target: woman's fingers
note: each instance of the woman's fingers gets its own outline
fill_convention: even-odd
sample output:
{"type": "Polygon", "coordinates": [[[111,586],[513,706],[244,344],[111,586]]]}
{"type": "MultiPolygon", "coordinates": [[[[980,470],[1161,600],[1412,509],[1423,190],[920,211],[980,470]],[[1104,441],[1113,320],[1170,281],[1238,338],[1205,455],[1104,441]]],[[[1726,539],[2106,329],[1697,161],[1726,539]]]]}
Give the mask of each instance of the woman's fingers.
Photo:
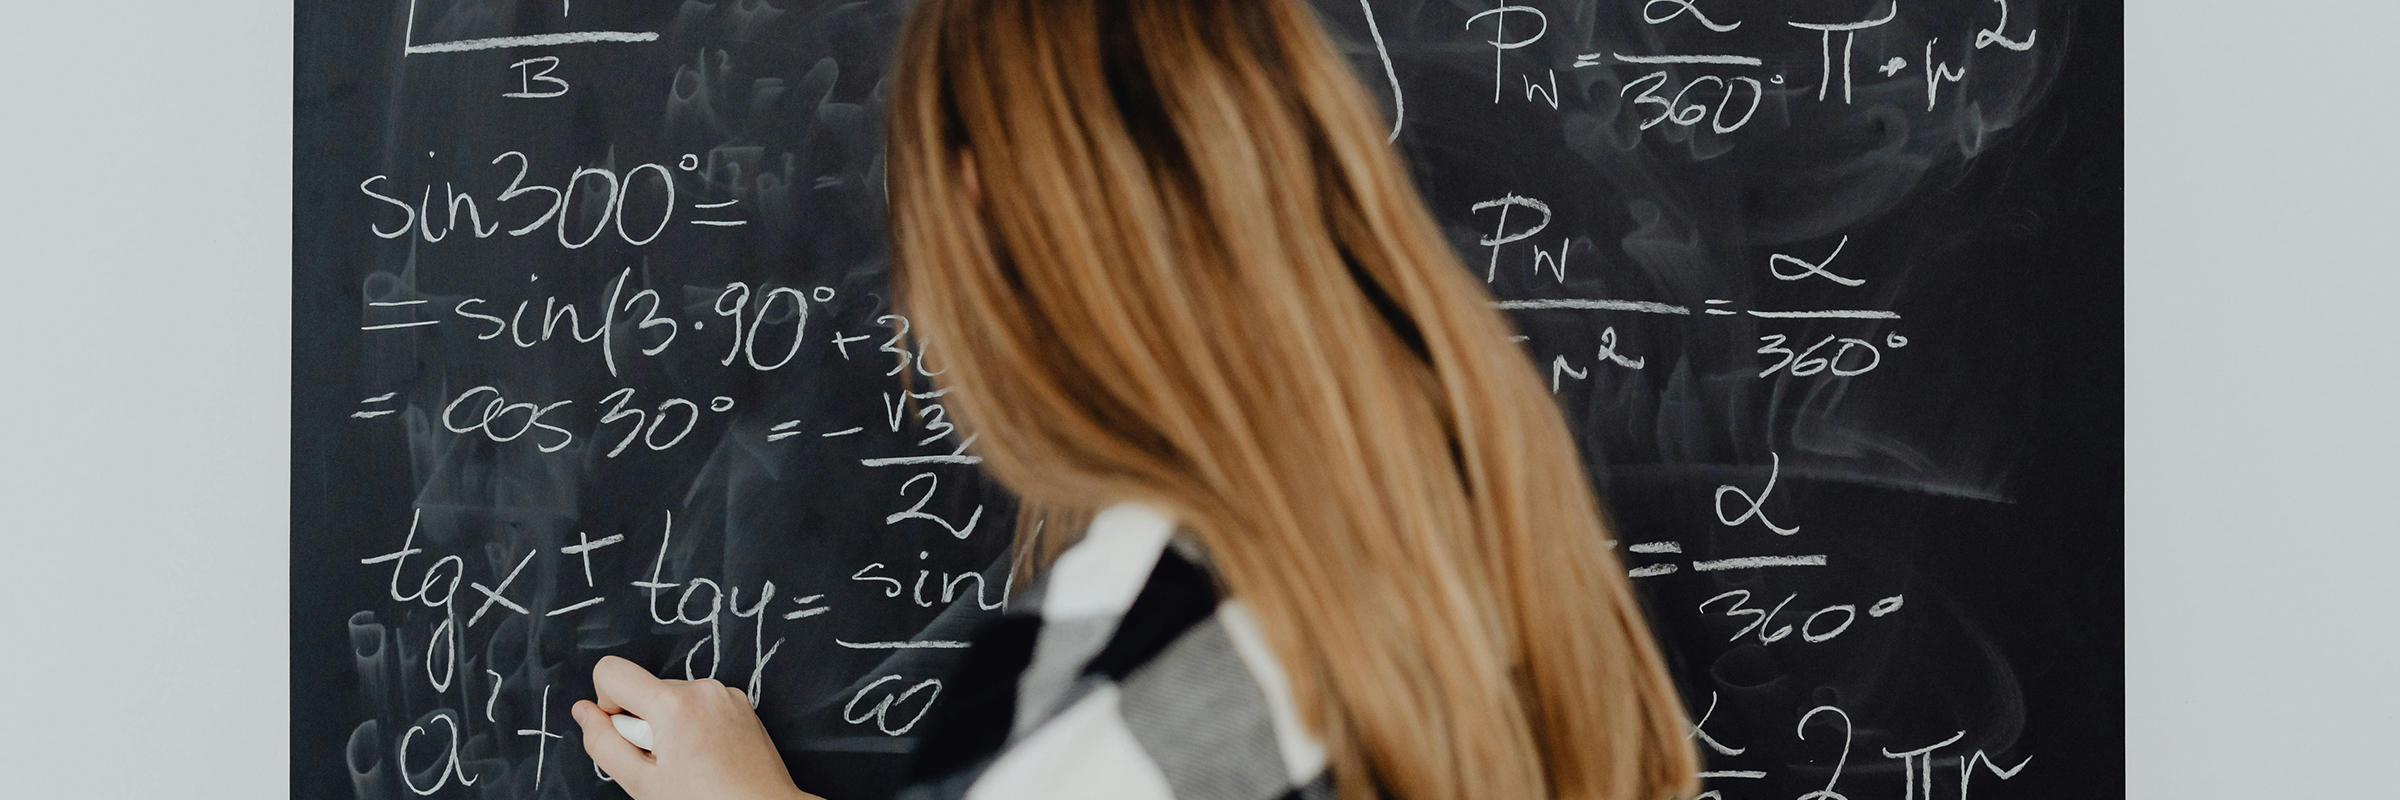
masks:
{"type": "Polygon", "coordinates": [[[712,679],[663,680],[624,659],[606,656],[594,668],[594,684],[599,700],[577,702],[571,711],[583,731],[584,746],[596,765],[636,799],[653,800],[670,795],[697,798],[812,798],[797,791],[776,748],[745,692],[712,679]],[[609,714],[621,709],[647,721],[653,740],[647,750],[630,742],[617,729],[609,714]]]}
{"type": "Polygon", "coordinates": [[[593,672],[593,682],[599,710],[609,714],[631,711],[636,716],[648,718],[664,710],[669,691],[667,684],[628,660],[615,656],[605,656],[597,663],[593,672]]]}
{"type": "Polygon", "coordinates": [[[609,713],[591,701],[578,701],[571,709],[572,715],[583,731],[582,740],[585,751],[603,771],[631,789],[644,783],[648,770],[654,766],[654,760],[619,734],[610,720],[609,713]]]}

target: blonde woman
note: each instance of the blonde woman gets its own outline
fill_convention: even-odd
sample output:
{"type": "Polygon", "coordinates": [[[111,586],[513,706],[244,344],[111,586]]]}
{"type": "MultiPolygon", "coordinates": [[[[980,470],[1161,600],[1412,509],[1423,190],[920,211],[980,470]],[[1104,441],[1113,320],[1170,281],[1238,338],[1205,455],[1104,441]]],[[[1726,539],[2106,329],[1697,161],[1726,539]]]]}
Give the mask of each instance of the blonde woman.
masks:
{"type": "MultiPolygon", "coordinates": [[[[1041,583],[982,633],[928,722],[909,796],[990,798],[1391,797],[1407,800],[1661,800],[1694,792],[1696,767],[1683,712],[1628,586],[1566,427],[1500,314],[1436,232],[1364,91],[1300,0],[922,0],[912,13],[897,54],[887,122],[889,210],[900,302],[949,364],[940,381],[993,477],[1021,496],[1057,542],[1018,541],[1029,563],[1049,562],[1041,583]]],[[[803,798],[740,692],[709,681],[665,681],[612,657],[595,670],[598,698],[575,706],[588,753],[635,798],[803,798]],[[611,712],[646,718],[655,750],[636,749],[610,725],[611,712]]]]}

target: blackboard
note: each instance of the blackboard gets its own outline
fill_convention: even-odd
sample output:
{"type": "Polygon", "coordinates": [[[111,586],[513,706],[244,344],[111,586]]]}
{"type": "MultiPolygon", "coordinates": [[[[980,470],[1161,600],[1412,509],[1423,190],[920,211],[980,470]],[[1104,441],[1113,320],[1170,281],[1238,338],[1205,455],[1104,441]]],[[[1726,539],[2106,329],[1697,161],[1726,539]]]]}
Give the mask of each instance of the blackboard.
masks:
{"type": "MultiPolygon", "coordinates": [[[[904,2],[366,0],[298,3],[295,48],[291,623],[294,797],[610,797],[565,715],[603,652],[749,689],[802,786],[840,800],[888,794],[967,632],[1006,598],[1012,500],[976,474],[970,432],[953,429],[929,389],[942,352],[906,346],[887,291],[879,145],[882,81],[904,2]]],[[[1319,0],[1322,16],[1394,123],[1392,135],[1459,251],[1521,327],[1525,351],[1551,382],[1618,525],[1618,544],[1666,644],[1718,798],[2092,797],[2123,794],[2121,11],[2057,0],[1846,0],[1799,5],[1707,0],[1319,0]]]]}

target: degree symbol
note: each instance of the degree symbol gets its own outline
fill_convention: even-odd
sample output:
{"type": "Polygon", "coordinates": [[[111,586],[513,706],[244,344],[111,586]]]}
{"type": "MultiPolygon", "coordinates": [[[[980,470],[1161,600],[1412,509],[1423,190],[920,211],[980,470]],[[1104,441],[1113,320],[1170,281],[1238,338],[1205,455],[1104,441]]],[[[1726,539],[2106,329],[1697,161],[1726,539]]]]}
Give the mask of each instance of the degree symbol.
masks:
{"type": "Polygon", "coordinates": [[[812,295],[817,302],[830,302],[837,294],[833,288],[825,286],[816,286],[812,291],[812,295]]]}
{"type": "Polygon", "coordinates": [[[1896,349],[1907,346],[1909,340],[1905,337],[1895,332],[1887,333],[1886,342],[1886,346],[1896,349]]]}
{"type": "Polygon", "coordinates": [[[710,407],[713,412],[722,412],[730,410],[734,405],[734,401],[731,397],[725,396],[716,396],[710,402],[710,407]]]}

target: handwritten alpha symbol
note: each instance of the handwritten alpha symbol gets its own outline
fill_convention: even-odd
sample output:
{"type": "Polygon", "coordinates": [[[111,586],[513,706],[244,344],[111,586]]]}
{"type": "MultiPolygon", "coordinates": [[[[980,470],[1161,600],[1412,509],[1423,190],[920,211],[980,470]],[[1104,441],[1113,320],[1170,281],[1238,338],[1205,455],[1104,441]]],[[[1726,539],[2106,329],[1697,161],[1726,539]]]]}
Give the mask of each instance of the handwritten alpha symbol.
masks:
{"type": "Polygon", "coordinates": [[[1849,238],[1846,234],[1837,244],[1833,251],[1822,260],[1813,263],[1794,256],[1778,253],[1770,256],[1770,272],[1775,278],[1786,281],[1798,281],[1813,276],[1822,277],[1842,285],[1855,287],[1864,284],[1864,280],[1845,277],[1831,272],[1827,269],[1846,245],[1849,238]],[[1781,268],[1786,264],[1798,267],[1797,272],[1788,272],[1781,268]]]}
{"type": "Polygon", "coordinates": [[[1718,694],[1712,690],[1709,707],[1698,721],[1690,725],[1687,739],[1695,738],[1712,750],[1725,756],[1740,755],[1746,751],[1747,747],[1730,747],[1717,740],[1706,731],[1705,727],[1717,706],[1718,694]]]}
{"type": "Polygon", "coordinates": [[[1974,47],[1979,50],[1995,44],[2009,50],[2022,52],[2030,49],[2034,44],[2039,31],[2028,30],[2023,40],[2011,39],[2003,33],[2008,24],[2008,11],[2007,0],[1993,0],[2000,6],[2000,22],[1991,28],[1980,30],[1976,37],[1974,47]]]}
{"type": "Polygon", "coordinates": [[[1632,369],[1642,369],[1647,359],[1640,357],[1627,358],[1617,352],[1618,343],[1615,329],[1611,326],[1603,329],[1598,355],[1601,360],[1632,369]]]}
{"type": "Polygon", "coordinates": [[[1644,21],[1653,25],[1662,24],[1688,14],[1709,30],[1716,32],[1729,32],[1739,28],[1742,23],[1738,21],[1720,24],[1706,16],[1696,5],[1696,0],[1648,0],[1644,4],[1643,13],[1644,21]],[[1671,10],[1662,15],[1655,14],[1653,7],[1660,5],[1671,6],[1671,10]]]}
{"type": "Polygon", "coordinates": [[[1779,475],[1780,460],[1779,455],[1771,452],[1771,468],[1770,475],[1765,485],[1755,497],[1744,490],[1732,485],[1720,485],[1715,491],[1714,499],[1715,511],[1721,523],[1727,526],[1739,526],[1755,517],[1763,525],[1776,534],[1788,536],[1798,533],[1800,529],[1797,525],[1787,528],[1776,525],[1763,513],[1762,504],[1770,497],[1779,475]],[[1728,494],[1738,496],[1747,507],[1737,516],[1728,517],[1724,500],[1728,494]]]}

